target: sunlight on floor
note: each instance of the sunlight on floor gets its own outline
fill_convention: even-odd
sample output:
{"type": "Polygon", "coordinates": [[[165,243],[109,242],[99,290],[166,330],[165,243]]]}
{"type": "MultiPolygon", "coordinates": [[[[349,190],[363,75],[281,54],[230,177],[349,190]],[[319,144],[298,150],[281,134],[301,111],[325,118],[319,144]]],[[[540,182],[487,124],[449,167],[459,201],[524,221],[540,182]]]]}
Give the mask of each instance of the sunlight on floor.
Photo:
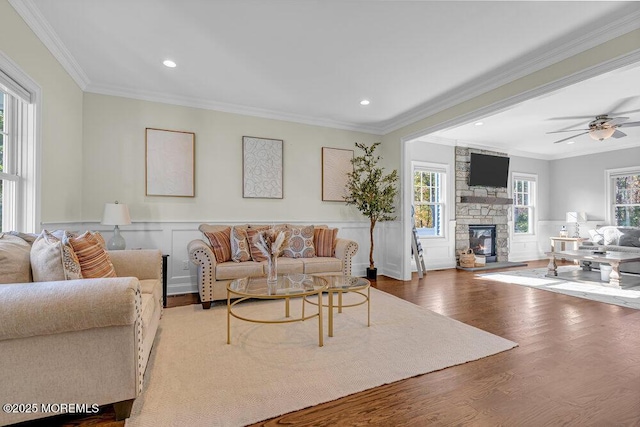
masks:
{"type": "Polygon", "coordinates": [[[554,279],[550,278],[539,278],[518,276],[507,274],[494,273],[489,276],[481,277],[476,277],[476,279],[486,279],[493,280],[505,283],[509,283],[535,287],[542,286],[551,285],[563,282],[563,280],[554,279]]]}
{"type": "Polygon", "coordinates": [[[616,296],[635,299],[640,299],[640,290],[629,290],[619,289],[603,286],[587,285],[579,283],[574,283],[567,282],[549,286],[550,289],[562,290],[566,291],[579,292],[587,294],[594,294],[612,296],[616,296]]]}

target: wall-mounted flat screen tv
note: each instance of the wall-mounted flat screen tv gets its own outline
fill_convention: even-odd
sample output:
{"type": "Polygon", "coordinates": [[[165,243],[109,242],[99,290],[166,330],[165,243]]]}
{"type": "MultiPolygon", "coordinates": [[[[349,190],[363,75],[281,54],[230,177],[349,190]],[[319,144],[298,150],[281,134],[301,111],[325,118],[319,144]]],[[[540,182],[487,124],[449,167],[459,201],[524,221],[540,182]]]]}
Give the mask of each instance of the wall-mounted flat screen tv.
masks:
{"type": "Polygon", "coordinates": [[[509,167],[509,158],[505,157],[481,154],[475,153],[471,153],[470,160],[469,186],[481,186],[501,188],[506,188],[507,186],[509,167]]]}

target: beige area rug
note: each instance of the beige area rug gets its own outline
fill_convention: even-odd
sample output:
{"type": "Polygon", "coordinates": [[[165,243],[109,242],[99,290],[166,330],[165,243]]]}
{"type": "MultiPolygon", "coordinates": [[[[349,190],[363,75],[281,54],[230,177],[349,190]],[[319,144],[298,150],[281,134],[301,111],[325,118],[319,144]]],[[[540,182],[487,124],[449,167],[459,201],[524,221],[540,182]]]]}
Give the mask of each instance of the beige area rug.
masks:
{"type": "MultiPolygon", "coordinates": [[[[375,289],[371,289],[371,327],[366,326],[366,305],[348,308],[335,316],[334,337],[326,337],[326,314],[324,347],[318,347],[318,319],[284,325],[248,323],[232,318],[232,345],[226,345],[226,306],[217,306],[205,311],[198,305],[166,309],[164,313],[146,374],[143,394],[136,401],[126,426],[242,426],[315,405],[378,386],[489,356],[516,347],[515,343],[420,307],[375,289]]],[[[282,318],[284,314],[284,301],[246,302],[237,308],[247,315],[282,318]]],[[[292,314],[300,312],[300,300],[292,300],[292,314]]],[[[316,308],[307,304],[307,311],[316,308]]]]}

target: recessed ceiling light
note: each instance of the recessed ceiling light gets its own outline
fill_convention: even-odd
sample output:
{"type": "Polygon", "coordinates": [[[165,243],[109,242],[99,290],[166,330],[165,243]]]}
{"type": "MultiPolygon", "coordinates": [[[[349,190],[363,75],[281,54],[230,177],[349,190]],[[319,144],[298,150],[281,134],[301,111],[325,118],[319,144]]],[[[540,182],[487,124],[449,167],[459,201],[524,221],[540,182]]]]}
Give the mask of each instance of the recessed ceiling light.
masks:
{"type": "Polygon", "coordinates": [[[170,60],[164,60],[163,63],[166,67],[173,68],[175,68],[177,65],[174,61],[170,60]]]}
{"type": "Polygon", "coordinates": [[[477,122],[473,125],[478,126],[482,126],[484,123],[480,121],[477,122]]]}
{"type": "Polygon", "coordinates": [[[364,106],[369,105],[370,103],[370,101],[366,99],[364,99],[360,101],[360,104],[364,106]]]}
{"type": "Polygon", "coordinates": [[[576,142],[574,141],[567,141],[567,144],[573,144],[576,142]]]}

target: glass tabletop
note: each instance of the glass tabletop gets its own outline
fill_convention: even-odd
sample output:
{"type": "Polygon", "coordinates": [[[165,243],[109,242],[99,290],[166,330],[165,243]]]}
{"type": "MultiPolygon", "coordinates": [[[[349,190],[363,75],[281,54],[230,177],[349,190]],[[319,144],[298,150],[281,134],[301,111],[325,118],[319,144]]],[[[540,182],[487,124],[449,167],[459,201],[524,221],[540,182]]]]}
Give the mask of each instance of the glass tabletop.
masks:
{"type": "Polygon", "coordinates": [[[229,291],[239,295],[258,297],[277,297],[302,296],[315,294],[322,290],[326,289],[328,281],[322,277],[303,274],[286,274],[284,275],[278,275],[277,282],[274,286],[268,286],[266,277],[251,277],[238,279],[231,281],[227,287],[229,291]]]}
{"type": "Polygon", "coordinates": [[[361,289],[365,288],[371,284],[366,278],[360,277],[340,275],[324,275],[320,277],[322,277],[328,281],[328,289],[333,290],[344,290],[344,291],[361,289]]]}

